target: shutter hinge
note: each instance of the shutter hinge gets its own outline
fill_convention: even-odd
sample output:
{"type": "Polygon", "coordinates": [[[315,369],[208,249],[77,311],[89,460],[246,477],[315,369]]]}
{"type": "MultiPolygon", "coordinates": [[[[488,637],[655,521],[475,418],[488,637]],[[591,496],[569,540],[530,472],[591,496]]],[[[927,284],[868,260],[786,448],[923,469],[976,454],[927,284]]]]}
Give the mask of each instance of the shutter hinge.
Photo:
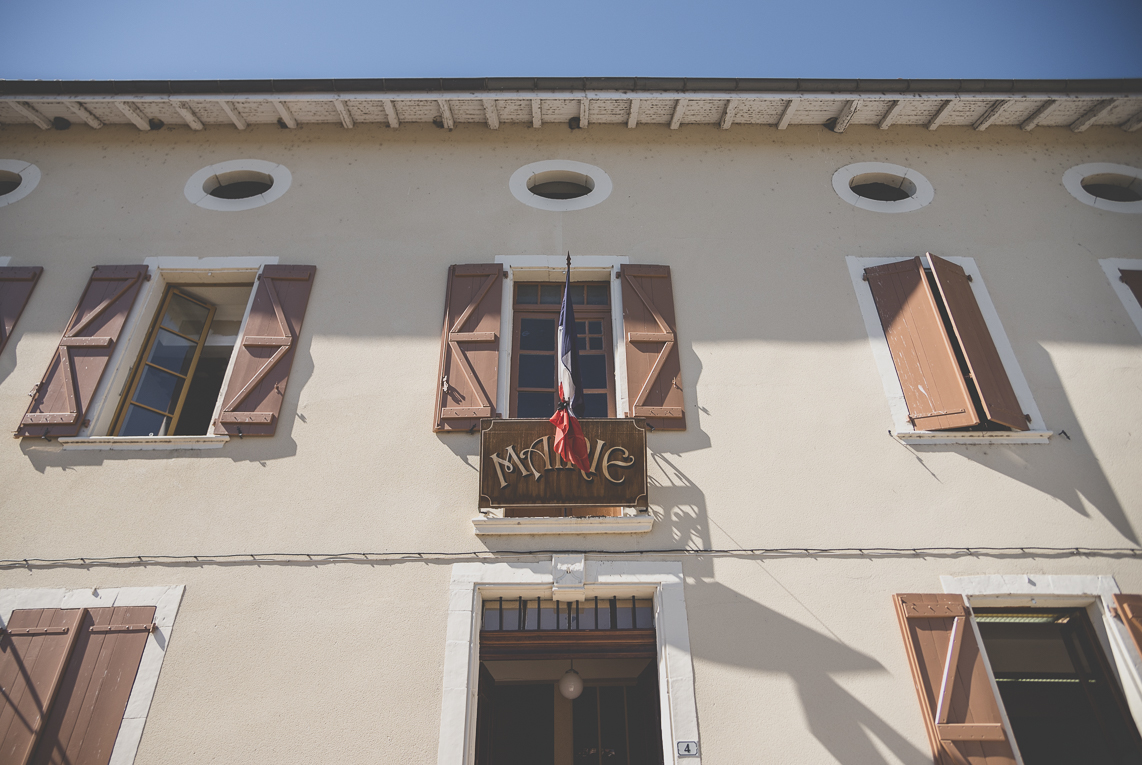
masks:
{"type": "Polygon", "coordinates": [[[867,282],[869,281],[868,274],[866,273],[862,273],[862,281],[867,282]]]}
{"type": "Polygon", "coordinates": [[[1119,610],[1116,606],[1112,605],[1108,607],[1108,612],[1111,617],[1120,620],[1118,621],[1123,621],[1122,616],[1119,610]]]}
{"type": "Polygon", "coordinates": [[[28,395],[33,398],[37,395],[41,385],[41,383],[36,383],[32,388],[28,395]]]}
{"type": "Polygon", "coordinates": [[[143,631],[150,633],[156,630],[157,626],[154,622],[143,624],[113,625],[99,625],[90,627],[89,632],[94,633],[127,632],[138,632],[143,631]]]}
{"type": "Polygon", "coordinates": [[[62,627],[32,628],[0,628],[0,634],[6,634],[16,636],[26,635],[31,636],[61,635],[69,633],[69,627],[61,626],[62,627]]]}
{"type": "Polygon", "coordinates": [[[966,279],[969,283],[973,282],[973,278],[971,274],[966,274],[966,279]]]}
{"type": "Polygon", "coordinates": [[[1123,283],[1127,283],[1127,281],[1124,275],[1120,273],[1119,280],[1119,281],[1123,283]]]}
{"type": "Polygon", "coordinates": [[[1029,424],[1032,420],[1032,418],[1030,414],[1024,413],[1024,417],[1029,424]]]}

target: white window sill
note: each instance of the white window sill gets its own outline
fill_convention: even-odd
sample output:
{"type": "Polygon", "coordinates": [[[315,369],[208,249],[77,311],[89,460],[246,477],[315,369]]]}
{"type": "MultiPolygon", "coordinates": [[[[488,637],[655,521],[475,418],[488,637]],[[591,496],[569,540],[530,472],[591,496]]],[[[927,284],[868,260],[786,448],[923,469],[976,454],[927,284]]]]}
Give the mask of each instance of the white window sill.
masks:
{"type": "Polygon", "coordinates": [[[471,519],[476,535],[513,535],[618,533],[629,534],[649,532],[653,525],[653,518],[648,512],[632,516],[604,517],[522,518],[479,517],[471,519]]]}
{"type": "Polygon", "coordinates": [[[893,433],[894,437],[906,444],[1046,444],[1053,433],[1049,431],[995,431],[985,432],[899,431],[893,433]]]}
{"type": "Polygon", "coordinates": [[[174,450],[200,450],[220,448],[231,439],[228,435],[219,436],[175,436],[153,437],[62,437],[58,439],[64,450],[133,451],[174,450]]]}

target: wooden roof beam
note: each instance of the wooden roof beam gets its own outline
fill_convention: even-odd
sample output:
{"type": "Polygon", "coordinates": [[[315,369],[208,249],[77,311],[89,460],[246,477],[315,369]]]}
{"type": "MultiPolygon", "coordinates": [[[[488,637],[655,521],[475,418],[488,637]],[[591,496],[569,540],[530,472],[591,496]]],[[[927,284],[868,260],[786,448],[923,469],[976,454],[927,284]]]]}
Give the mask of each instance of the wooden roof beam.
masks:
{"type": "Polygon", "coordinates": [[[43,130],[51,129],[52,122],[27,102],[9,101],[9,105],[18,112],[29,119],[43,130]]]}
{"type": "Polygon", "coordinates": [[[936,130],[946,117],[955,103],[955,100],[944,100],[944,102],[930,120],[927,126],[928,130],[932,131],[936,130]]]}
{"type": "Polygon", "coordinates": [[[1122,130],[1129,132],[1133,132],[1142,127],[1142,111],[1139,111],[1120,126],[1122,130]]]}
{"type": "Polygon", "coordinates": [[[382,104],[385,110],[390,128],[394,129],[399,128],[399,118],[392,99],[383,99],[382,104]]]}
{"type": "Polygon", "coordinates": [[[533,128],[538,128],[542,126],[541,105],[541,99],[537,98],[531,98],[532,118],[532,122],[533,128]]]}
{"type": "Polygon", "coordinates": [[[65,101],[65,106],[71,111],[78,116],[87,124],[94,129],[100,129],[104,124],[98,117],[85,107],[79,101],[65,101]]]}
{"type": "Polygon", "coordinates": [[[443,125],[449,131],[453,130],[455,125],[452,113],[446,99],[437,99],[441,114],[443,125]]]}
{"type": "Polygon", "coordinates": [[[298,126],[298,122],[285,102],[278,100],[272,101],[280,117],[281,122],[289,129],[296,129],[298,126]]]}
{"type": "Polygon", "coordinates": [[[1005,107],[1011,103],[1012,99],[1001,99],[994,102],[974,124],[973,127],[976,131],[983,131],[998,119],[1005,107]]]}
{"type": "Polygon", "coordinates": [[[670,129],[675,130],[680,126],[685,110],[688,99],[684,97],[677,99],[674,111],[670,125],[670,129]]]}
{"type": "Polygon", "coordinates": [[[344,128],[349,129],[353,128],[355,123],[346,103],[341,99],[334,99],[333,103],[338,113],[344,128]]]}
{"type": "Polygon", "coordinates": [[[1050,116],[1061,105],[1061,101],[1053,99],[1045,102],[1031,115],[1021,124],[1021,129],[1028,132],[1032,130],[1043,120],[1050,116]]]}
{"type": "Polygon", "coordinates": [[[188,102],[182,101],[171,101],[173,107],[186,122],[191,129],[196,131],[200,131],[204,129],[204,125],[194,112],[188,102]]]}
{"type": "Polygon", "coordinates": [[[729,99],[727,102],[724,114],[721,123],[721,129],[726,130],[730,128],[733,122],[736,111],[740,103],[740,99],[729,99]]]}
{"type": "Polygon", "coordinates": [[[882,118],[878,125],[879,129],[884,130],[888,129],[895,121],[903,111],[906,102],[903,100],[895,100],[882,118]]]}
{"type": "Polygon", "coordinates": [[[133,103],[128,101],[116,101],[115,104],[124,115],[142,131],[150,131],[151,127],[149,123],[149,119],[141,109],[133,103]]]}
{"type": "Polygon", "coordinates": [[[843,133],[855,115],[859,105],[859,99],[853,99],[848,101],[838,117],[836,122],[833,128],[833,132],[838,133],[843,133]]]}
{"type": "Polygon", "coordinates": [[[497,105],[495,99],[483,99],[483,105],[488,126],[491,129],[498,129],[499,123],[497,105]]]}
{"type": "Polygon", "coordinates": [[[628,129],[634,129],[637,125],[641,99],[636,98],[630,100],[630,109],[627,124],[628,129]]]}
{"type": "Polygon", "coordinates": [[[788,126],[796,110],[797,100],[795,99],[790,99],[787,103],[776,125],[777,130],[785,130],[788,126]]]}
{"type": "Polygon", "coordinates": [[[1117,99],[1107,99],[1098,103],[1071,124],[1070,128],[1074,133],[1082,132],[1089,128],[1095,121],[1104,115],[1117,103],[1117,99]]]}
{"type": "Polygon", "coordinates": [[[248,123],[233,103],[225,100],[218,102],[223,110],[231,120],[237,129],[242,130],[248,128],[248,123]]]}

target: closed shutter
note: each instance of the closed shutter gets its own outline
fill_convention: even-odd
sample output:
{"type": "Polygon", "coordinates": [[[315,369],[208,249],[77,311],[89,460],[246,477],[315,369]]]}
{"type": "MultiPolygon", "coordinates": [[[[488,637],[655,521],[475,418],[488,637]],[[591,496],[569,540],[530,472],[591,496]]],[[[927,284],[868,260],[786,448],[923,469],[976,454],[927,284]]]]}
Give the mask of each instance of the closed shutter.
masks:
{"type": "Polygon", "coordinates": [[[275,433],[277,422],[316,272],[316,266],[298,265],[266,265],[259,276],[249,316],[236,352],[228,385],[222,399],[223,405],[214,428],[214,434],[250,436],[271,436],[275,433]]]}
{"type": "Polygon", "coordinates": [[[968,276],[961,267],[929,253],[927,257],[978,392],[987,419],[1019,431],[1029,430],[1028,422],[1017,399],[970,285],[968,276]]]}
{"type": "Polygon", "coordinates": [[[938,765],[1015,765],[1015,755],[1005,730],[998,700],[977,643],[970,613],[959,595],[935,594],[902,594],[894,596],[898,618],[933,755],[938,765]]]}
{"type": "Polygon", "coordinates": [[[1142,270],[1120,270],[1120,280],[1127,285],[1140,305],[1142,305],[1142,270]]]}
{"type": "Polygon", "coordinates": [[[0,635],[0,763],[7,765],[23,765],[28,762],[48,722],[48,713],[57,694],[75,644],[80,633],[80,624],[84,615],[83,610],[37,609],[13,611],[8,623],[0,635]]]}
{"type": "Polygon", "coordinates": [[[1123,621],[1140,654],[1142,654],[1142,595],[1132,595],[1114,594],[1114,601],[1117,608],[1119,618],[1123,621]]]}
{"type": "Polygon", "coordinates": [[[471,430],[483,418],[500,416],[497,395],[503,266],[497,264],[451,265],[449,272],[441,346],[440,365],[436,388],[435,431],[471,430]]]}
{"type": "Polygon", "coordinates": [[[979,421],[950,340],[946,333],[938,305],[928,283],[921,259],[917,258],[869,268],[864,273],[872,292],[909,412],[909,419],[917,431],[932,431],[976,425],[979,421]]]}
{"type": "Polygon", "coordinates": [[[0,353],[2,353],[10,335],[24,308],[43,270],[42,267],[0,267],[0,353]]]}
{"type": "Polygon", "coordinates": [[[49,366],[17,431],[16,436],[52,437],[77,435],[83,424],[85,414],[118,340],[128,314],[134,303],[147,272],[145,264],[124,266],[99,266],[95,268],[49,366]]]}
{"type": "Polygon", "coordinates": [[[621,272],[629,410],[625,416],[642,416],[656,429],[685,430],[685,422],[679,351],[670,270],[668,266],[644,265],[624,265],[621,272]]]}
{"type": "Polygon", "coordinates": [[[153,627],[155,607],[88,608],[82,622],[73,656],[65,674],[31,765],[105,765],[109,762],[146,644],[153,627]]]}

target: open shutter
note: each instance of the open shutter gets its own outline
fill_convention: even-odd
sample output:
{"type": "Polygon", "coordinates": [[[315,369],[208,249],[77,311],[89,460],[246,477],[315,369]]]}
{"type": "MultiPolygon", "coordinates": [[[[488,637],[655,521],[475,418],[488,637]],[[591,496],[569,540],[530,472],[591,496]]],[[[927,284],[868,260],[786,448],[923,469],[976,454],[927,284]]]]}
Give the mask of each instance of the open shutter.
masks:
{"type": "Polygon", "coordinates": [[[117,342],[126,318],[134,303],[148,270],[146,265],[96,266],[54,356],[15,435],[40,437],[75,436],[82,427],[85,414],[117,342]]]}
{"type": "Polygon", "coordinates": [[[147,640],[154,627],[155,607],[116,607],[87,609],[82,621],[73,657],[65,674],[31,764],[105,765],[109,762],[147,640]]]}
{"type": "Polygon", "coordinates": [[[1142,305],[1142,270],[1120,270],[1120,280],[1127,285],[1140,305],[1142,305]]]}
{"type": "Polygon", "coordinates": [[[0,353],[2,353],[10,335],[43,271],[42,267],[0,267],[0,353]]]}
{"type": "Polygon", "coordinates": [[[1012,765],[1016,762],[1012,744],[1008,739],[996,694],[977,643],[970,613],[961,596],[944,594],[900,594],[894,596],[897,614],[934,758],[937,765],[1012,765]]]}
{"type": "Polygon", "coordinates": [[[1028,422],[1017,399],[970,285],[968,276],[961,267],[929,253],[927,256],[936,282],[939,288],[977,390],[987,419],[1020,431],[1029,430],[1028,422]]]}
{"type": "Polygon", "coordinates": [[[1132,595],[1114,594],[1114,600],[1119,617],[1123,622],[1140,654],[1142,654],[1142,595],[1132,595]]]}
{"type": "Polygon", "coordinates": [[[250,313],[236,353],[219,417],[215,422],[214,433],[245,436],[271,436],[275,433],[278,417],[295,354],[317,267],[302,265],[266,265],[259,276],[250,313]]]}
{"type": "Polygon", "coordinates": [[[938,305],[928,283],[921,259],[917,258],[864,269],[865,276],[872,292],[909,412],[909,419],[917,431],[930,431],[977,425],[979,421],[950,340],[945,331],[938,305]]]}
{"type": "Polygon", "coordinates": [[[58,691],[79,634],[84,610],[36,609],[13,611],[7,625],[0,634],[0,753],[0,763],[7,765],[24,765],[28,763],[48,721],[48,715],[58,691]]]}
{"type": "Polygon", "coordinates": [[[436,386],[435,431],[471,430],[483,418],[500,416],[497,400],[501,303],[504,268],[500,264],[452,265],[449,271],[441,345],[440,367],[436,386]]]}
{"type": "Polygon", "coordinates": [[[642,416],[656,429],[685,430],[684,405],[671,278],[669,267],[652,265],[624,265],[621,270],[623,310],[629,405],[628,417],[642,416]]]}

